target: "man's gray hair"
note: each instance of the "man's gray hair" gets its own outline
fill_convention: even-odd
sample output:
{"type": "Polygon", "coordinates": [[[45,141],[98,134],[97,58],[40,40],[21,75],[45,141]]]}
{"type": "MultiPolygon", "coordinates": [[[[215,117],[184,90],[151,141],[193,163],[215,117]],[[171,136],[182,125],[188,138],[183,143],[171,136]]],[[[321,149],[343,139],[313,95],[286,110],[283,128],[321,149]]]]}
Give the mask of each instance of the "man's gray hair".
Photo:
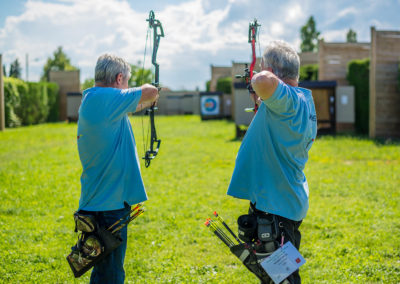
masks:
{"type": "Polygon", "coordinates": [[[122,73],[124,79],[129,78],[131,70],[130,65],[123,59],[114,55],[108,54],[103,54],[98,58],[97,63],[95,69],[95,83],[102,83],[108,86],[114,83],[118,74],[122,73]]]}
{"type": "Polygon", "coordinates": [[[286,42],[280,40],[269,42],[264,52],[263,59],[264,70],[268,67],[272,68],[273,73],[281,79],[293,79],[298,80],[299,76],[300,60],[298,55],[294,48],[286,42]]]}

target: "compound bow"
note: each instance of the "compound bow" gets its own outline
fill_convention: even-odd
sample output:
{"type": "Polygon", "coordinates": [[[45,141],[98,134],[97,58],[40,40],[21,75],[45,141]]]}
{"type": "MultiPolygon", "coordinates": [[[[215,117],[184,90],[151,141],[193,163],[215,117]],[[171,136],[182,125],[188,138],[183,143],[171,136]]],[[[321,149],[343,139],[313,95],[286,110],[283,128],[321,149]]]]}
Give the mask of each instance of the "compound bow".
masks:
{"type": "MultiPolygon", "coordinates": [[[[151,84],[156,87],[160,90],[159,83],[159,65],[156,60],[160,39],[162,37],[164,37],[164,33],[161,22],[155,18],[154,12],[151,10],[149,14],[149,18],[145,21],[149,21],[149,29],[153,29],[153,40],[152,63],[155,68],[155,73],[154,82],[151,84]]],[[[157,156],[161,143],[161,139],[158,139],[157,136],[154,119],[154,112],[158,109],[153,102],[152,106],[145,111],[145,115],[149,115],[150,119],[150,123],[151,133],[149,149],[145,153],[143,158],[145,161],[145,168],[149,167],[151,160],[157,156]]]]}
{"type": "Polygon", "coordinates": [[[254,108],[246,109],[245,111],[249,112],[254,111],[254,113],[256,113],[258,109],[258,105],[256,100],[256,96],[251,86],[251,80],[254,74],[254,69],[256,61],[256,50],[255,45],[257,38],[256,40],[258,33],[258,27],[261,25],[257,23],[257,19],[254,19],[254,22],[250,22],[249,25],[248,38],[248,42],[251,43],[252,53],[252,61],[249,69],[247,64],[246,63],[244,72],[245,71],[244,75],[238,75],[235,77],[240,78],[244,78],[248,89],[250,93],[253,97],[254,103],[254,108]]]}

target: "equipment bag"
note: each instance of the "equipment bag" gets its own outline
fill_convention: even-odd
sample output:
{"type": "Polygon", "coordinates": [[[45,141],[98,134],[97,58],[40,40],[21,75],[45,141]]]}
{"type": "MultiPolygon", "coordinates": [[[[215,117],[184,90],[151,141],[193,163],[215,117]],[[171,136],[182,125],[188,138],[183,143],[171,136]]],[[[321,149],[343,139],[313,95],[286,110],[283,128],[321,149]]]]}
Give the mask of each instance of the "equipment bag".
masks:
{"type": "Polygon", "coordinates": [[[123,240],[119,237],[119,233],[112,234],[111,232],[102,227],[99,227],[94,215],[83,215],[75,212],[74,217],[76,225],[76,230],[80,230],[81,234],[75,246],[71,247],[71,253],[67,256],[67,260],[75,277],[78,278],[103,259],[120,245],[121,245],[123,240]]]}
{"type": "Polygon", "coordinates": [[[238,221],[238,234],[240,239],[245,242],[230,248],[231,252],[240,259],[247,269],[257,276],[261,281],[263,283],[274,283],[262,267],[260,263],[275,251],[279,246],[277,239],[280,233],[279,227],[275,215],[263,213],[261,214],[253,212],[249,214],[239,216],[238,221]]]}
{"type": "Polygon", "coordinates": [[[238,225],[238,235],[241,240],[245,242],[252,242],[257,236],[257,218],[256,216],[252,214],[247,214],[249,215],[240,215],[237,221],[238,225]]]}

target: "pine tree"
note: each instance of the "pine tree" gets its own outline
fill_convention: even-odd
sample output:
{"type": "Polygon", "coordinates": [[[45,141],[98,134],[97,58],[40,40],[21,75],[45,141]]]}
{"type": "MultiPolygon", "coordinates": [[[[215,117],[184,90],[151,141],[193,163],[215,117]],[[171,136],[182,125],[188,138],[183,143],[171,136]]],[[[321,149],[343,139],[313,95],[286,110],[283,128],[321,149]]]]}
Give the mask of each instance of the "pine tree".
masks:
{"type": "Polygon", "coordinates": [[[71,65],[70,60],[67,56],[62,49],[61,45],[53,54],[53,58],[48,58],[43,70],[43,74],[41,78],[42,81],[49,81],[49,76],[50,70],[65,71],[73,70],[77,70],[77,68],[76,67],[71,65]]]}
{"type": "Polygon", "coordinates": [[[357,41],[357,34],[354,30],[350,29],[349,30],[346,36],[348,44],[349,43],[356,43],[357,41]]]}
{"type": "Polygon", "coordinates": [[[314,19],[311,15],[307,22],[301,29],[301,37],[302,41],[301,46],[301,51],[304,52],[310,52],[317,51],[318,43],[318,38],[320,34],[321,33],[316,30],[316,24],[314,19]]]}
{"type": "Polygon", "coordinates": [[[19,59],[15,59],[11,64],[10,66],[9,77],[17,78],[21,78],[21,71],[22,69],[18,60],[19,59]]]}

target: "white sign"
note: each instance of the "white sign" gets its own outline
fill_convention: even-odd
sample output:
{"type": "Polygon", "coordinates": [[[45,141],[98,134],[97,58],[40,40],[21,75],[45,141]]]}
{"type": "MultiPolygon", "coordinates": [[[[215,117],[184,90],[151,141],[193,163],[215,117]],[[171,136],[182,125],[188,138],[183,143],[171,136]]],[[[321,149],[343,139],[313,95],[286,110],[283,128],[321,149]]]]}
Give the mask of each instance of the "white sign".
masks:
{"type": "Polygon", "coordinates": [[[306,262],[305,260],[291,242],[289,241],[260,263],[265,270],[273,281],[277,284],[284,280],[306,262]]]}
{"type": "Polygon", "coordinates": [[[346,105],[348,104],[348,96],[346,95],[342,95],[341,98],[341,104],[346,105]]]}

